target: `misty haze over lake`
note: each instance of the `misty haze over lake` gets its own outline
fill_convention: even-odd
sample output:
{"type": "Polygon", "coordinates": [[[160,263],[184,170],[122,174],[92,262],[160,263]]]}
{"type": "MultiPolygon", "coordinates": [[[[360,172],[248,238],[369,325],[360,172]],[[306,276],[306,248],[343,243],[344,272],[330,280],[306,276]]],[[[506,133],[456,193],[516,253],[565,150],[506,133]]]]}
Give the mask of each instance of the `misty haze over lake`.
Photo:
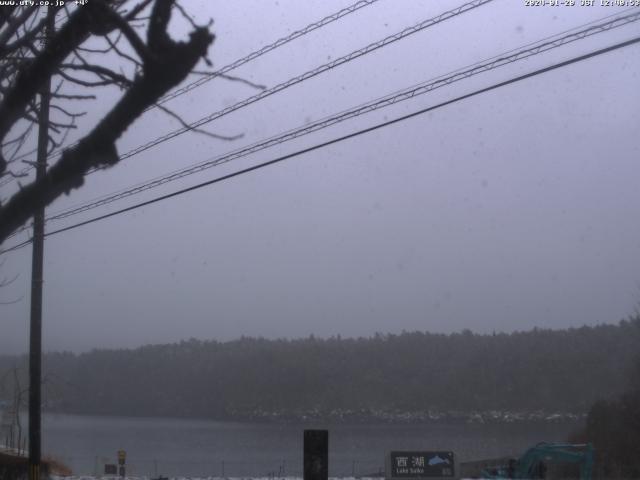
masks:
{"type": "MultiPolygon", "coordinates": [[[[630,46],[498,89],[249,174],[48,238],[45,246],[43,348],[48,351],[130,347],[198,338],[224,341],[246,336],[273,338],[360,336],[407,331],[458,332],[466,328],[483,333],[615,323],[632,313],[639,297],[640,227],[632,220],[640,209],[636,180],[640,175],[638,67],[637,46],[630,46]]],[[[630,13],[621,7],[527,7],[524,1],[496,0],[391,43],[206,125],[213,132],[245,135],[231,143],[190,132],[87,177],[84,187],[56,201],[46,212],[56,213],[332,115],[515,49],[579,31],[630,13]]],[[[48,225],[49,229],[59,228],[284,155],[631,38],[638,26],[632,22],[469,78],[271,148],[48,225]]],[[[401,9],[392,1],[380,0],[235,69],[232,74],[271,87],[462,5],[460,1],[404,2],[401,9]]],[[[216,39],[209,52],[216,69],[349,5],[339,0],[314,2],[246,0],[230,3],[190,0],[184,6],[204,22],[213,17],[216,39]]],[[[25,248],[6,255],[1,274],[18,280],[0,291],[0,301],[20,301],[1,307],[0,353],[26,353],[28,342],[30,251],[25,248]]],[[[190,122],[261,92],[243,83],[215,79],[167,104],[190,122]]],[[[118,142],[119,152],[126,152],[180,126],[175,119],[157,110],[146,113],[118,142]]],[[[93,89],[98,101],[68,140],[80,136],[120,94],[118,89],[93,89]]],[[[176,13],[171,32],[178,37],[192,28],[176,13]]],[[[14,181],[0,188],[8,196],[18,185],[14,181]]]]}
{"type": "MultiPolygon", "coordinates": [[[[43,450],[82,475],[102,473],[120,448],[127,451],[129,475],[301,477],[303,429],[328,428],[331,476],[359,476],[379,473],[389,450],[453,450],[461,461],[520,454],[539,442],[593,443],[599,477],[639,477],[640,409],[640,122],[640,1],[437,0],[287,0],[103,2],[91,0],[53,9],[0,5],[0,446],[24,448],[28,432],[24,415],[31,400],[31,426],[44,410],[43,450]],[[37,275],[37,237],[44,238],[44,276],[37,275]],[[41,348],[38,325],[38,287],[43,286],[41,348]],[[45,235],[37,228],[40,208],[45,235]]],[[[31,458],[37,457],[37,432],[31,431],[31,458]]]]}
{"type": "MultiPolygon", "coordinates": [[[[127,453],[128,474],[133,475],[234,476],[302,476],[302,433],[305,428],[328,427],[322,424],[255,424],[152,418],[142,419],[118,417],[47,415],[44,422],[44,450],[73,467],[75,474],[93,474],[97,466],[100,472],[104,463],[115,463],[117,450],[124,449],[127,453]]],[[[463,460],[497,457],[509,453],[518,455],[529,446],[543,440],[563,440],[576,424],[498,425],[471,424],[418,426],[370,425],[329,425],[329,467],[331,476],[371,475],[384,470],[384,455],[391,450],[431,449],[452,450],[463,460]]]]}

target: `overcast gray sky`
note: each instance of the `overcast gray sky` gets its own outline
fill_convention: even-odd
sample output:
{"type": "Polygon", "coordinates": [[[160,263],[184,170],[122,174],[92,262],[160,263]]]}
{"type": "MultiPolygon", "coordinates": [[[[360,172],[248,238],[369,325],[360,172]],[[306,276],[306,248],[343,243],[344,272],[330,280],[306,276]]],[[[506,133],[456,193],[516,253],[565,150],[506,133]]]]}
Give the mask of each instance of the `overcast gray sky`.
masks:
{"type": "MultiPolygon", "coordinates": [[[[637,187],[640,176],[640,48],[638,44],[517,83],[228,181],[48,238],[45,245],[44,349],[81,351],[93,348],[126,347],[196,338],[227,340],[243,335],[268,337],[361,336],[406,330],[450,332],[467,328],[479,332],[556,328],[616,322],[632,313],[640,298],[640,191],[637,187]]],[[[53,213],[244,146],[544,38],[626,10],[622,7],[584,6],[526,6],[525,0],[496,0],[310,79],[205,126],[216,133],[245,135],[240,141],[224,142],[190,132],[127,159],[113,169],[89,176],[84,187],[47,209],[53,213]]],[[[636,22],[471,78],[129,198],[47,226],[53,230],[289,153],[438,103],[509,78],[634,37],[640,30],[636,22]]],[[[230,72],[270,87],[464,3],[459,1],[379,1],[230,72]]],[[[217,38],[209,53],[217,69],[348,5],[351,0],[207,1],[183,0],[182,4],[203,22],[212,17],[217,38]]],[[[0,353],[25,352],[28,347],[30,247],[6,255],[1,275],[20,278],[0,293],[0,300],[23,299],[0,308],[0,353]]],[[[186,120],[194,121],[258,92],[240,83],[215,79],[168,104],[186,120]]],[[[145,114],[117,145],[121,154],[180,126],[175,120],[156,110],[145,114]]],[[[94,120],[111,105],[118,92],[106,90],[91,108],[94,120]]],[[[181,36],[188,28],[177,20],[172,31],[181,36]]],[[[28,238],[24,234],[7,242],[6,247],[28,238]]]]}

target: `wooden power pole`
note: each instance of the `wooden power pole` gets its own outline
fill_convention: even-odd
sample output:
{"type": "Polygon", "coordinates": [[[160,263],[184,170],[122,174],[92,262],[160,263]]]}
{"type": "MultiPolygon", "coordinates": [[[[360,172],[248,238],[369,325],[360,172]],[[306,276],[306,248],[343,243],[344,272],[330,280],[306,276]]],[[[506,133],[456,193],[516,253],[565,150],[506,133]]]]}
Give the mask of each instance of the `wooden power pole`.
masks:
{"type": "MultiPolygon", "coordinates": [[[[41,369],[42,335],[42,301],[43,279],[44,229],[44,208],[40,208],[34,215],[33,236],[31,298],[30,313],[29,385],[29,480],[40,480],[41,448],[41,369]]],[[[40,96],[40,106],[38,114],[38,125],[39,123],[36,166],[36,181],[42,178],[46,173],[47,165],[50,95],[51,82],[49,77],[41,89],[40,96]]],[[[48,39],[53,32],[55,11],[52,7],[48,7],[45,30],[44,49],[48,47],[48,39]]]]}

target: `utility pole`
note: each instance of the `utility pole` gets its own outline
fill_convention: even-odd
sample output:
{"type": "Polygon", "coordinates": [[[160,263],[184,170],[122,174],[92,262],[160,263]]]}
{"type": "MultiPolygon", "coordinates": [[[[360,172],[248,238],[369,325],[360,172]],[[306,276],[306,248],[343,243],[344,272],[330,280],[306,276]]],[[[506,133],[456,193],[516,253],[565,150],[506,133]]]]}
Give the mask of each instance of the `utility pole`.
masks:
{"type": "MultiPolygon", "coordinates": [[[[41,448],[41,369],[42,335],[42,300],[43,278],[44,228],[44,208],[40,208],[34,215],[32,263],[31,307],[30,320],[29,380],[29,457],[28,461],[29,471],[28,480],[40,480],[41,448]]],[[[51,83],[49,77],[40,91],[40,105],[38,116],[39,123],[36,166],[36,182],[46,174],[49,122],[50,93],[51,83]]],[[[48,48],[49,38],[53,31],[55,11],[52,7],[47,7],[47,21],[45,27],[44,49],[48,48]]]]}

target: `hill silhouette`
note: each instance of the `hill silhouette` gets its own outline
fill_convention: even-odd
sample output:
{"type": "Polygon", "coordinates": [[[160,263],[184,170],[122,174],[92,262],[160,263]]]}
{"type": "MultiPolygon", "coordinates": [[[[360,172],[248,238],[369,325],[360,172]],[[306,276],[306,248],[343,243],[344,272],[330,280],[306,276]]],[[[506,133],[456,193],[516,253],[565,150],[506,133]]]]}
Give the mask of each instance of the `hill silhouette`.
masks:
{"type": "MultiPolygon", "coordinates": [[[[317,418],[353,419],[371,417],[433,420],[452,412],[533,412],[586,414],[594,402],[619,395],[625,390],[629,367],[640,348],[640,318],[636,317],[616,324],[556,330],[534,329],[530,331],[481,335],[466,331],[449,335],[418,332],[378,335],[368,338],[315,338],[271,340],[245,337],[229,342],[191,340],[178,343],[119,350],[96,350],[85,353],[49,353],[44,356],[47,410],[70,413],[145,416],[198,417],[220,419],[294,419],[317,418]]],[[[0,372],[18,364],[22,373],[26,372],[26,357],[2,356],[0,360],[0,372]]]]}

